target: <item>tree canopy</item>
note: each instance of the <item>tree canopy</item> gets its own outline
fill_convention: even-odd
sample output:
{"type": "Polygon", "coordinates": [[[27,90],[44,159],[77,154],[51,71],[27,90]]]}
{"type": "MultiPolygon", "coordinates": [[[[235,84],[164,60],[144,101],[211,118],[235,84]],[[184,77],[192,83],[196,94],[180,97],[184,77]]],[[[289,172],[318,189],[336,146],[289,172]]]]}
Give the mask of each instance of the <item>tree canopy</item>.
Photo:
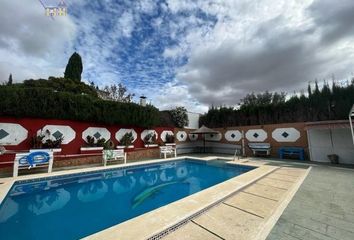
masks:
{"type": "Polygon", "coordinates": [[[120,82],[118,85],[114,84],[107,86],[104,87],[103,90],[106,94],[106,99],[119,102],[124,102],[128,103],[133,101],[132,100],[134,96],[134,94],[128,93],[128,91],[126,87],[122,84],[120,82]]]}
{"type": "Polygon", "coordinates": [[[232,107],[213,107],[205,114],[200,119],[200,123],[212,127],[226,127],[235,126],[254,125],[271,124],[293,122],[305,122],[331,120],[339,120],[346,119],[349,111],[354,102],[354,80],[346,86],[340,86],[333,83],[331,87],[327,82],[321,90],[316,82],[315,86],[313,90],[309,84],[307,97],[303,93],[299,96],[296,95],[285,101],[285,93],[272,93],[266,92],[262,94],[249,94],[242,100],[242,104],[240,108],[236,109],[232,107]]]}
{"type": "Polygon", "coordinates": [[[263,93],[254,94],[256,93],[247,94],[242,100],[241,98],[242,107],[249,106],[263,106],[267,105],[285,103],[286,93],[282,92],[280,93],[276,93],[278,92],[272,93],[267,91],[263,93]]]}
{"type": "Polygon", "coordinates": [[[7,84],[8,85],[12,85],[13,83],[12,74],[10,74],[9,77],[7,84]]]}
{"type": "Polygon", "coordinates": [[[172,116],[172,121],[174,122],[175,126],[181,128],[185,127],[189,123],[188,116],[186,108],[182,107],[177,107],[174,109],[170,110],[171,118],[172,116]]]}

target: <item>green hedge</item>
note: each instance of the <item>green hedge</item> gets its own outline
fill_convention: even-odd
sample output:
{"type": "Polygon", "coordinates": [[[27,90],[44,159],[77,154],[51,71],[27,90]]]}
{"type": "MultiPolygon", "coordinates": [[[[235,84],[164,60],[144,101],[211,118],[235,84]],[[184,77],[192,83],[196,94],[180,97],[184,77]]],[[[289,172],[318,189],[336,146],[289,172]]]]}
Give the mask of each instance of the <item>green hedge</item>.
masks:
{"type": "Polygon", "coordinates": [[[34,80],[32,79],[26,80],[22,83],[13,84],[13,87],[28,88],[49,88],[57,91],[64,92],[68,92],[76,94],[86,93],[84,94],[90,95],[94,97],[98,97],[96,89],[92,86],[88,85],[83,82],[78,82],[70,79],[51,77],[47,78],[49,79],[40,79],[34,80]]]}
{"type": "Polygon", "coordinates": [[[344,120],[348,119],[348,114],[354,103],[354,78],[351,83],[346,86],[338,86],[333,84],[331,88],[326,85],[320,90],[317,85],[314,90],[309,89],[308,96],[302,95],[299,97],[295,95],[288,100],[282,103],[257,105],[242,105],[240,109],[236,109],[229,107],[212,108],[200,118],[200,124],[203,124],[209,127],[227,127],[253,125],[273,124],[297,122],[308,122],[332,120],[344,120]]]}
{"type": "Polygon", "coordinates": [[[21,88],[13,86],[0,86],[0,116],[43,118],[50,118],[70,120],[87,121],[108,124],[129,125],[143,127],[151,127],[159,125],[159,109],[149,105],[144,107],[134,103],[122,103],[102,100],[89,95],[83,95],[66,92],[57,92],[49,88],[21,88]]]}

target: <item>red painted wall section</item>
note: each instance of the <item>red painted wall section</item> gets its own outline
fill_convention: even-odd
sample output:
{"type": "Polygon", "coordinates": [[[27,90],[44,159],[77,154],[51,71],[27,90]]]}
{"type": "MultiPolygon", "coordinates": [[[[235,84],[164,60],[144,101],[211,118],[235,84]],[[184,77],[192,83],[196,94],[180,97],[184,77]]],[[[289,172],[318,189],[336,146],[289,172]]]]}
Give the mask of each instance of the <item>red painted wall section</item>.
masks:
{"type": "MultiPolygon", "coordinates": [[[[82,134],[87,128],[92,127],[99,127],[106,128],[111,134],[111,139],[116,146],[120,143],[115,138],[116,133],[119,129],[124,128],[130,129],[131,128],[135,130],[137,134],[137,138],[134,144],[134,149],[140,148],[144,148],[144,144],[141,138],[141,134],[145,129],[143,128],[131,126],[104,125],[95,123],[74,121],[66,120],[46,119],[16,118],[12,118],[0,117],[0,123],[12,123],[19,124],[23,127],[28,130],[28,136],[26,140],[15,146],[5,145],[6,150],[21,151],[28,151],[30,148],[30,142],[31,137],[36,135],[38,130],[40,130],[47,125],[59,125],[70,126],[76,133],[75,139],[67,144],[62,144],[61,148],[62,150],[60,154],[61,155],[80,154],[80,147],[85,146],[86,142],[82,138],[82,134]]],[[[11,166],[14,159],[15,154],[5,154],[0,156],[0,168],[4,167],[11,166]],[[7,164],[4,162],[11,162],[7,164]]],[[[174,130],[173,128],[165,127],[152,128],[158,133],[159,141],[161,134],[164,130],[169,130],[173,132],[174,130]]]]}

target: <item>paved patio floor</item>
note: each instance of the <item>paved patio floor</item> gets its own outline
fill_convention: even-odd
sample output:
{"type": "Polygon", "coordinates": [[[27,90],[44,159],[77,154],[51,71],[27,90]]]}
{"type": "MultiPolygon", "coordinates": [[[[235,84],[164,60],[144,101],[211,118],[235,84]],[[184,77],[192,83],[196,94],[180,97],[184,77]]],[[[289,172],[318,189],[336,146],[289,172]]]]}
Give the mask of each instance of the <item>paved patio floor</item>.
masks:
{"type": "Polygon", "coordinates": [[[170,240],[187,239],[191,240],[208,239],[236,239],[241,240],[258,239],[258,235],[263,235],[261,233],[271,221],[274,213],[289,196],[292,192],[297,190],[296,185],[301,184],[301,178],[307,173],[305,169],[283,167],[276,170],[240,191],[233,196],[225,200],[220,204],[212,208],[201,215],[191,220],[185,225],[171,233],[162,239],[170,240]]]}
{"type": "Polygon", "coordinates": [[[312,165],[312,169],[290,203],[285,210],[268,236],[266,240],[330,240],[334,239],[339,240],[354,240],[354,165],[338,165],[334,166],[330,164],[322,163],[305,162],[289,160],[266,159],[267,164],[271,165],[304,168],[312,165]]]}
{"type": "Polygon", "coordinates": [[[333,167],[321,166],[314,166],[302,185],[268,236],[266,240],[318,240],[328,240],[332,239],[345,240],[354,240],[354,170],[333,167]]]}

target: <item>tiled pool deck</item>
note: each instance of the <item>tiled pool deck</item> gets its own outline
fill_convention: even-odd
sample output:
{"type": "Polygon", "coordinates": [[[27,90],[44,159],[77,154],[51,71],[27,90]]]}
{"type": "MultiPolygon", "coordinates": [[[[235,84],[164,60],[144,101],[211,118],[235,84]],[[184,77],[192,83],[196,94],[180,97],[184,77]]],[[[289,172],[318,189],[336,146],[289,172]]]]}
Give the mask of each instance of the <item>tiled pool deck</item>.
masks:
{"type": "Polygon", "coordinates": [[[302,169],[285,167],[287,168],[279,168],[254,183],[239,191],[239,192],[203,214],[191,220],[184,226],[162,239],[170,240],[187,239],[193,240],[204,239],[264,239],[272,228],[282,212],[301,184],[303,179],[308,171],[302,169]]]}
{"type": "MultiPolygon", "coordinates": [[[[276,160],[268,159],[263,161],[268,165],[272,165],[281,167],[302,168],[313,167],[299,189],[274,226],[266,239],[272,240],[354,240],[354,166],[343,165],[315,164],[317,163],[286,160],[276,160]]],[[[240,237],[232,238],[213,234],[211,230],[200,232],[201,225],[191,225],[185,228],[191,228],[196,234],[200,234],[197,239],[244,239],[240,237]]],[[[180,234],[183,236],[182,231],[179,232],[165,238],[168,239],[173,239],[180,234]]],[[[192,239],[194,239],[185,234],[183,239],[192,239]]],[[[215,215],[216,209],[210,215],[215,215]]],[[[255,238],[244,238],[247,239],[257,239],[255,238]]],[[[280,185],[280,180],[276,182],[280,185]]],[[[222,217],[222,219],[227,219],[227,217],[222,217]]],[[[215,225],[212,229],[216,229],[215,225]]]]}
{"type": "Polygon", "coordinates": [[[350,169],[337,168],[331,167],[318,166],[313,168],[295,196],[288,206],[267,238],[267,240],[303,240],[307,239],[330,240],[334,239],[341,240],[354,240],[354,170],[350,169]]]}
{"type": "MultiPolygon", "coordinates": [[[[280,167],[250,185],[243,188],[235,194],[225,199],[202,214],[190,219],[181,227],[161,239],[266,239],[273,240],[287,239],[291,240],[322,239],[354,240],[354,171],[352,166],[334,166],[304,162],[298,162],[290,160],[250,159],[247,164],[254,162],[271,167],[280,167]],[[313,166],[311,171],[305,171],[309,166],[313,166]],[[302,182],[308,172],[306,179],[302,182]]],[[[110,239],[133,239],[125,236],[124,237],[110,236],[110,239]]],[[[206,157],[211,155],[192,155],[196,157],[206,157]]],[[[142,222],[141,229],[148,228],[142,222]]],[[[1,183],[5,178],[0,178],[1,183]]],[[[231,157],[223,155],[221,157],[231,157]]]]}

